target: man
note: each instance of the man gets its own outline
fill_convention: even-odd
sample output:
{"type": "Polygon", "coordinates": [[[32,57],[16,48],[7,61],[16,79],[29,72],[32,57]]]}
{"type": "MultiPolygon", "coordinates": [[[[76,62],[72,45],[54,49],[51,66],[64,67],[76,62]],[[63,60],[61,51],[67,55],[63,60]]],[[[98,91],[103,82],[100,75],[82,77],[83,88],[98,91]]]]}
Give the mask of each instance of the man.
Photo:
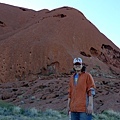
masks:
{"type": "Polygon", "coordinates": [[[95,94],[95,86],[94,81],[91,75],[83,70],[82,61],[82,59],[80,58],[75,58],[73,61],[74,71],[75,69],[75,74],[71,76],[69,84],[69,89],[68,106],[68,111],[72,112],[71,113],[71,120],[92,120],[93,104],[93,97],[95,94]]]}

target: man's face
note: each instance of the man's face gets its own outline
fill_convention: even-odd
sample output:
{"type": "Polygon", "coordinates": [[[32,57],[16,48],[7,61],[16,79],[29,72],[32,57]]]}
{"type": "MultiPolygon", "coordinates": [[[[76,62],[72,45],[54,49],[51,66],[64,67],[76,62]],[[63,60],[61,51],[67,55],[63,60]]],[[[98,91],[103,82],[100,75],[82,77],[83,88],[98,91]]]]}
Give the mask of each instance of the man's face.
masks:
{"type": "Polygon", "coordinates": [[[82,64],[80,63],[75,63],[74,65],[74,69],[77,71],[81,71],[82,67],[82,64]]]}

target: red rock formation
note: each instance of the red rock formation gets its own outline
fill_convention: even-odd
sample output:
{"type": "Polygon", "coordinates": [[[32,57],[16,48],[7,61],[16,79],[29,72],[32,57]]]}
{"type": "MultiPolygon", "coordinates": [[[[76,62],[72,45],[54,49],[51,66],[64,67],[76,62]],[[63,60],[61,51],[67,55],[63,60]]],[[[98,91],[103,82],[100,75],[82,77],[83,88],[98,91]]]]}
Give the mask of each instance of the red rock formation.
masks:
{"type": "Polygon", "coordinates": [[[115,71],[119,71],[120,65],[120,52],[119,48],[114,45],[109,39],[102,34],[100,32],[91,22],[87,20],[83,14],[79,11],[73,8],[66,7],[55,9],[51,11],[47,10],[35,11],[24,8],[21,8],[7,5],[0,3],[0,62],[0,81],[3,82],[16,80],[20,80],[37,79],[42,74],[50,74],[55,73],[53,74],[64,73],[69,73],[72,68],[72,61],[74,57],[79,56],[83,58],[84,62],[88,67],[88,71],[92,67],[97,65],[101,67],[101,69],[105,72],[109,70],[109,66],[115,71]]]}
{"type": "MultiPolygon", "coordinates": [[[[18,106],[23,107],[28,109],[34,107],[41,110],[49,109],[62,110],[66,110],[67,106],[68,94],[68,88],[69,76],[66,76],[55,78],[52,76],[50,77],[41,77],[40,79],[32,81],[19,81],[11,82],[0,84],[0,99],[1,99],[7,102],[10,102],[18,106]]],[[[120,82],[116,79],[107,78],[103,77],[94,77],[94,78],[96,85],[96,94],[94,98],[94,112],[97,113],[101,112],[105,110],[112,109],[115,111],[119,111],[120,113],[120,101],[119,97],[120,91],[120,82]]]]}

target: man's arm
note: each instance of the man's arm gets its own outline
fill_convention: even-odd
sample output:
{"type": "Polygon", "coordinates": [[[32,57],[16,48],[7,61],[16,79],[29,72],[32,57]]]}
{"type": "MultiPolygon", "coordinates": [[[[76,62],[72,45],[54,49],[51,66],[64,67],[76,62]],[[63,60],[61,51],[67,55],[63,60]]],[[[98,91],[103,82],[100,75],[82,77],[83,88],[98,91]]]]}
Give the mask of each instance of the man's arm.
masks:
{"type": "Polygon", "coordinates": [[[87,112],[88,114],[92,114],[93,112],[93,95],[92,95],[90,96],[89,97],[89,102],[87,108],[87,112]]]}
{"type": "Polygon", "coordinates": [[[87,112],[88,114],[92,114],[93,110],[93,97],[95,94],[95,85],[92,75],[91,77],[90,73],[87,81],[87,93],[89,97],[88,100],[89,98],[89,102],[87,108],[87,112]]]}

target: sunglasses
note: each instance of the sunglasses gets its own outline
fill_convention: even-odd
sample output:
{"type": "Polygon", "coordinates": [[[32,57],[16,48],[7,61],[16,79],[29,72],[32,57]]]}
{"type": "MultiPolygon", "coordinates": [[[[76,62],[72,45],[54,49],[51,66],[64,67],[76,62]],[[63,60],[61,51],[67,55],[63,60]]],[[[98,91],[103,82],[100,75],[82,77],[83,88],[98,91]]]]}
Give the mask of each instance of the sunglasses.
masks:
{"type": "Polygon", "coordinates": [[[81,65],[83,64],[76,62],[78,63],[73,64],[76,65],[81,65]]]}

